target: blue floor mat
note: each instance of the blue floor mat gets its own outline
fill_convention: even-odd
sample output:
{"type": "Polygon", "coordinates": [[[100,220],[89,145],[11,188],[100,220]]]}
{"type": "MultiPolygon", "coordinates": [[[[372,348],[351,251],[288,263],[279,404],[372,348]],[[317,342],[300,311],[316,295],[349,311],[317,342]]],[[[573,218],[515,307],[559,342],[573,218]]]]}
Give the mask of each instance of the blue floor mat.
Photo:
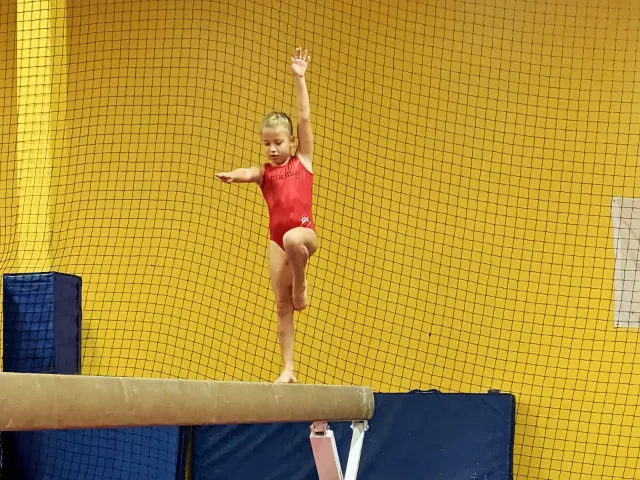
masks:
{"type": "MultiPolygon", "coordinates": [[[[375,394],[376,403],[375,412],[365,436],[358,478],[369,480],[511,480],[513,475],[513,447],[515,424],[515,397],[510,394],[497,393],[477,394],[443,394],[435,391],[423,392],[416,391],[402,394],[375,394]]],[[[309,438],[310,423],[203,426],[193,428],[192,480],[229,480],[233,479],[254,480],[318,480],[309,438]]],[[[346,466],[352,430],[349,423],[333,423],[329,426],[334,432],[343,470],[346,466]]]]}

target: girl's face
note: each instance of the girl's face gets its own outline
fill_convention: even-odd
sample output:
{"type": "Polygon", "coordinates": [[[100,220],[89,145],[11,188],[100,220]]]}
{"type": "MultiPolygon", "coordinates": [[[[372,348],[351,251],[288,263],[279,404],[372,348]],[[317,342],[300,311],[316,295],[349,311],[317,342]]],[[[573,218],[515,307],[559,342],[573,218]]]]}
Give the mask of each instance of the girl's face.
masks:
{"type": "Polygon", "coordinates": [[[265,153],[271,162],[277,165],[282,165],[291,157],[291,147],[295,138],[290,135],[288,129],[283,126],[265,127],[261,134],[262,142],[265,149],[265,153]]]}

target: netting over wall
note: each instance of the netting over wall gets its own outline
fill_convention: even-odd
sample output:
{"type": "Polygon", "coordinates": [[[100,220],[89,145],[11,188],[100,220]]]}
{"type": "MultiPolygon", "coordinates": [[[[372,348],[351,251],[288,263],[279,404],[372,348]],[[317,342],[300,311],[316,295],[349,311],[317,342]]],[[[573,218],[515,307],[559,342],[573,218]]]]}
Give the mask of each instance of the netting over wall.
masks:
{"type": "MultiPolygon", "coordinates": [[[[524,478],[634,478],[639,453],[637,330],[614,326],[615,297],[633,294],[633,282],[615,283],[616,255],[627,255],[626,269],[637,268],[631,254],[615,251],[611,197],[638,197],[638,150],[640,130],[637,72],[640,7],[631,1],[562,1],[294,2],[128,2],[112,0],[95,4],[67,1],[65,30],[35,32],[6,6],[0,22],[4,75],[2,114],[0,221],[0,261],[5,270],[20,270],[26,253],[12,233],[34,219],[11,208],[32,193],[46,196],[51,242],[44,245],[52,269],[82,276],[84,305],[83,373],[272,381],[280,371],[274,308],[267,270],[267,209],[257,187],[217,183],[214,172],[264,162],[258,135],[259,121],[272,108],[297,114],[289,63],[294,47],[305,46],[313,56],[307,75],[316,140],[315,216],[321,245],[308,270],[310,307],[296,318],[298,380],[305,382],[365,384],[382,391],[437,388],[446,391],[485,391],[491,387],[515,393],[519,402],[515,473],[524,478]],[[54,85],[49,130],[51,170],[39,170],[22,160],[34,120],[17,107],[42,100],[15,87],[36,78],[54,85]],[[42,77],[19,62],[20,58],[40,59],[46,54],[17,41],[27,30],[36,38],[56,35],[66,60],[51,63],[52,77],[42,77]],[[26,176],[49,179],[48,188],[16,188],[12,182],[26,176]]],[[[637,238],[628,220],[625,235],[637,238]]]]}

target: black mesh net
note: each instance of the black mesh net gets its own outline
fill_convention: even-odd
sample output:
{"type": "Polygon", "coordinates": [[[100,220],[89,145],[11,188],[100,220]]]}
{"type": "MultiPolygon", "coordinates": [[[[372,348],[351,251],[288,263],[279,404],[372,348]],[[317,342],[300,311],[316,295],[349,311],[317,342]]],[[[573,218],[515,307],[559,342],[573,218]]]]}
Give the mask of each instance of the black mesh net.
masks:
{"type": "Polygon", "coordinates": [[[127,2],[114,0],[100,3],[68,1],[63,16],[29,0],[0,7],[0,43],[4,75],[0,154],[0,262],[5,272],[49,268],[82,276],[84,304],[82,369],[85,374],[273,381],[280,372],[274,301],[269,285],[267,211],[258,187],[217,183],[213,173],[264,162],[258,134],[259,121],[272,109],[297,114],[289,62],[295,46],[307,47],[312,57],[307,77],[316,142],[314,212],[321,246],[308,265],[309,308],[296,316],[296,363],[299,382],[363,384],[385,392],[435,388],[449,392],[480,392],[493,388],[514,393],[518,401],[515,472],[521,478],[634,478],[638,459],[637,411],[640,386],[636,357],[638,308],[634,301],[636,209],[628,206],[638,192],[639,107],[636,82],[640,7],[631,1],[429,1],[127,2]]]}

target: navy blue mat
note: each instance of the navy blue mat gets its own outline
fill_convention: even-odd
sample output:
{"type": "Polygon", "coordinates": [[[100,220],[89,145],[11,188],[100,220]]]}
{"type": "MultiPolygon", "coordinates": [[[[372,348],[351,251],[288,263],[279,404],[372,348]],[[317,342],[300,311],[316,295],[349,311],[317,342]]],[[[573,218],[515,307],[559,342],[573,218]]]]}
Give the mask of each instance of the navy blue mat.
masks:
{"type": "MultiPolygon", "coordinates": [[[[3,463],[4,478],[14,480],[172,480],[185,478],[187,429],[180,427],[142,427],[136,428],[17,432],[2,432],[3,463]]],[[[33,373],[80,374],[82,301],[80,277],[53,272],[45,273],[3,275],[4,308],[3,313],[3,358],[5,371],[33,373]]]]}
{"type": "Polygon", "coordinates": [[[0,433],[0,480],[5,480],[6,478],[3,472],[4,472],[3,463],[4,452],[3,443],[3,436],[1,432],[0,433]]]}
{"type": "Polygon", "coordinates": [[[6,372],[76,374],[80,373],[81,357],[81,322],[82,318],[81,299],[81,277],[54,272],[25,274],[3,274],[3,368],[6,372]]]}
{"type": "MultiPolygon", "coordinates": [[[[369,480],[467,480],[471,479],[494,480],[511,480],[515,418],[515,399],[513,395],[498,393],[476,394],[443,394],[435,391],[415,392],[399,394],[375,394],[376,400],[375,412],[365,436],[358,478],[369,480]]],[[[318,480],[309,438],[310,423],[210,426],[194,427],[193,437],[192,480],[229,480],[233,479],[254,480],[318,480]]],[[[329,426],[334,432],[343,470],[346,466],[351,435],[350,424],[333,423],[329,426]]]]}
{"type": "Polygon", "coordinates": [[[5,434],[5,453],[7,457],[5,478],[31,480],[132,480],[136,479],[153,480],[184,480],[185,474],[186,429],[174,427],[134,428],[71,430],[63,430],[36,432],[25,432],[5,434]]]}

